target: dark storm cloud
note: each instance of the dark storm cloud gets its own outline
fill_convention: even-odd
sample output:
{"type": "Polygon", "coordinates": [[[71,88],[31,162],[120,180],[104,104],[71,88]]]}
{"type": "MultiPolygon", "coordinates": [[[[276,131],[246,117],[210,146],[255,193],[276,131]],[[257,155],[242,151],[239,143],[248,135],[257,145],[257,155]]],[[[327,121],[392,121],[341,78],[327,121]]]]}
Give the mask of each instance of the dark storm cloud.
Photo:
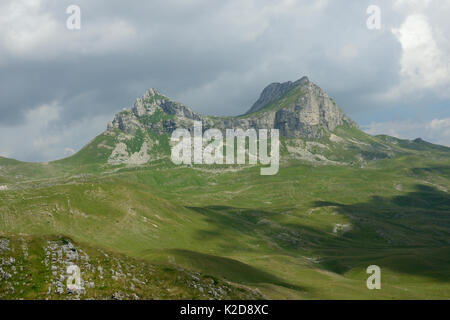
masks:
{"type": "Polygon", "coordinates": [[[352,116],[362,119],[366,110],[392,107],[399,104],[399,99],[385,99],[383,95],[400,83],[402,48],[390,28],[400,26],[406,15],[394,10],[391,2],[381,1],[383,24],[382,30],[368,30],[366,26],[366,11],[369,1],[353,1],[351,7],[342,1],[200,1],[86,1],[21,0],[1,2],[0,18],[0,34],[0,134],[11,135],[20,130],[23,135],[33,135],[19,143],[0,141],[0,154],[14,156],[26,160],[45,160],[62,156],[65,148],[77,149],[105,128],[107,120],[123,107],[128,107],[150,87],[155,87],[170,97],[185,104],[202,113],[220,115],[236,115],[245,112],[266,84],[276,81],[295,80],[305,75],[322,87],[352,116]],[[82,13],[82,28],[78,31],[66,30],[66,8],[71,4],[80,5],[82,13]],[[33,123],[31,115],[35,115],[42,124],[33,123]]]}

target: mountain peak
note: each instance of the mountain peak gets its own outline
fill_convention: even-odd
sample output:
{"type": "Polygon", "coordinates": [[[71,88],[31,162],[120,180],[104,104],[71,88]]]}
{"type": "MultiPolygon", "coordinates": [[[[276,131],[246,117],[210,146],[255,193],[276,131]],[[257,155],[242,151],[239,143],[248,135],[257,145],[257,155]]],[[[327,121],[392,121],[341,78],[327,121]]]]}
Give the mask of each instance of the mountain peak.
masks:
{"type": "Polygon", "coordinates": [[[139,117],[147,113],[149,108],[161,105],[165,101],[171,100],[163,94],[161,94],[158,90],[154,88],[149,88],[144,94],[141,98],[137,98],[131,110],[137,117],[139,117]]]}
{"type": "Polygon", "coordinates": [[[346,124],[352,127],[358,128],[357,124],[347,116],[339,107],[319,86],[312,82],[307,77],[303,77],[298,80],[293,82],[289,81],[282,83],[273,83],[267,86],[262,92],[260,97],[250,109],[243,117],[247,118],[274,117],[274,128],[279,129],[282,136],[289,137],[300,137],[317,138],[321,136],[320,128],[322,127],[329,131],[333,131],[336,127],[346,124]]]}
{"type": "Polygon", "coordinates": [[[305,76],[293,82],[292,81],[282,82],[284,83],[275,82],[270,84],[264,88],[259,98],[253,105],[246,113],[247,114],[259,111],[273,102],[289,91],[293,88],[299,86],[309,83],[309,78],[305,76]]]}
{"type": "Polygon", "coordinates": [[[147,90],[144,95],[143,98],[151,98],[157,96],[162,96],[166,97],[164,95],[160,93],[157,89],[153,88],[151,88],[147,90]]]}

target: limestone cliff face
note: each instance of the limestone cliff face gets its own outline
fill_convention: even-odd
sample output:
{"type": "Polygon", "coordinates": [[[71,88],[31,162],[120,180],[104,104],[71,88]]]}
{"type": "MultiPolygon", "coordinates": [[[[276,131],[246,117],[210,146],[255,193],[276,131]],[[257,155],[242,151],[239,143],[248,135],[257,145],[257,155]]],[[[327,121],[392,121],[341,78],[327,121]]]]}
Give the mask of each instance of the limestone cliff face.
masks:
{"type": "Polygon", "coordinates": [[[211,128],[217,128],[223,130],[230,128],[240,128],[245,130],[250,128],[259,129],[279,129],[281,136],[292,138],[301,138],[316,139],[322,137],[324,131],[332,131],[338,126],[345,124],[352,127],[357,127],[356,123],[346,116],[333,100],[318,86],[304,77],[294,82],[288,82],[281,84],[275,82],[264,89],[259,99],[245,115],[237,117],[214,117],[201,115],[191,110],[187,107],[171,100],[154,89],[148,90],[142,98],[137,99],[131,111],[125,110],[117,114],[114,119],[108,126],[109,130],[116,128],[128,134],[135,134],[137,129],[149,130],[157,134],[171,133],[178,128],[192,129],[194,121],[202,121],[204,130],[211,128]]]}
{"type": "Polygon", "coordinates": [[[294,96],[295,98],[293,102],[275,112],[275,116],[274,127],[280,130],[280,134],[285,137],[296,138],[302,137],[311,138],[321,138],[323,130],[333,131],[338,126],[346,124],[352,127],[357,127],[356,123],[344,114],[344,113],[337,105],[320,87],[309,81],[305,82],[290,90],[298,90],[300,94],[294,96]]]}

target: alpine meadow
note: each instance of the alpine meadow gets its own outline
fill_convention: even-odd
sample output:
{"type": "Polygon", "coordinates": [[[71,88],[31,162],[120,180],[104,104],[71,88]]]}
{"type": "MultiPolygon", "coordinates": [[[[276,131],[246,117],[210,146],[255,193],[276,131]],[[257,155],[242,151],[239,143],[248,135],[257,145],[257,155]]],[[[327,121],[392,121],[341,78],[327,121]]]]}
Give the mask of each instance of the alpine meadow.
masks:
{"type": "Polygon", "coordinates": [[[407,140],[385,135],[370,135],[362,131],[319,86],[305,76],[296,81],[269,84],[248,111],[239,116],[209,116],[200,114],[151,88],[129,108],[117,113],[104,131],[74,155],[55,161],[35,163],[0,158],[0,299],[336,299],[449,299],[450,293],[450,148],[419,139],[407,140]],[[261,175],[261,169],[268,166],[259,162],[249,163],[175,164],[171,161],[172,133],[178,129],[192,130],[195,122],[201,123],[203,132],[214,127],[224,134],[227,129],[279,130],[279,171],[272,175],[261,175]],[[381,269],[381,290],[369,290],[367,268],[374,265],[381,269]],[[80,280],[78,288],[71,289],[66,286],[68,265],[78,265],[80,280]]]}

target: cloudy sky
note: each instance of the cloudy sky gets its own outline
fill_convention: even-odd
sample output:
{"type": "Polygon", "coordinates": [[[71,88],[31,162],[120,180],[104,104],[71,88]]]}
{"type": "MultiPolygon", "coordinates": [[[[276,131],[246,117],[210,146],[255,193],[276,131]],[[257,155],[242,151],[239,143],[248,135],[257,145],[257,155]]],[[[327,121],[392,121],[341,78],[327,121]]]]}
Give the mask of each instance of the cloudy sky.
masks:
{"type": "Polygon", "coordinates": [[[420,137],[436,143],[450,145],[450,0],[318,0],[312,1],[276,0],[238,0],[234,1],[190,0],[132,1],[112,0],[0,0],[0,155],[27,161],[48,161],[70,155],[104,130],[117,111],[129,106],[150,87],[155,87],[168,96],[201,113],[213,115],[238,115],[246,111],[257,98],[262,89],[270,83],[294,80],[306,75],[334,98],[345,112],[359,123],[364,130],[373,134],[384,133],[404,138],[420,137]],[[66,22],[70,15],[65,12],[71,4],[81,8],[81,30],[68,30],[66,22]],[[380,7],[381,29],[367,28],[367,9],[371,4],[380,7]]]}

